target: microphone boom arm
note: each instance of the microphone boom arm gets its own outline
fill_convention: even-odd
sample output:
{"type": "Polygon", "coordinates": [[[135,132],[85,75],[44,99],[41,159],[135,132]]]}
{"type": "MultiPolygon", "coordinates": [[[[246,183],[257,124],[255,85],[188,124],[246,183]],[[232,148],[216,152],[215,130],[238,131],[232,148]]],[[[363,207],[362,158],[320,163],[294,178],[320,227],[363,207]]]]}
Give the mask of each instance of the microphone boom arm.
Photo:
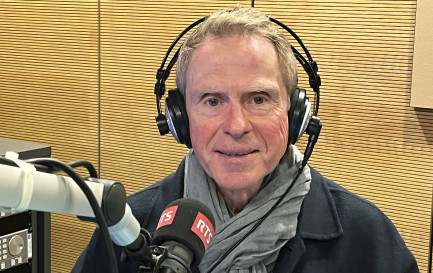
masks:
{"type": "MultiPolygon", "coordinates": [[[[22,168],[0,164],[0,210],[9,211],[23,202],[23,198],[29,199],[24,202],[28,205],[21,210],[31,210],[74,215],[78,216],[82,220],[89,221],[94,221],[95,215],[85,195],[72,178],[43,172],[35,171],[30,182],[25,182],[22,168]],[[32,190],[28,194],[24,195],[26,184],[32,183],[32,190]]],[[[126,202],[126,193],[122,184],[118,182],[93,178],[84,181],[91,190],[99,205],[107,222],[111,238],[113,242],[120,246],[125,246],[131,244],[138,236],[140,232],[140,225],[133,215],[129,206],[126,202]]]]}

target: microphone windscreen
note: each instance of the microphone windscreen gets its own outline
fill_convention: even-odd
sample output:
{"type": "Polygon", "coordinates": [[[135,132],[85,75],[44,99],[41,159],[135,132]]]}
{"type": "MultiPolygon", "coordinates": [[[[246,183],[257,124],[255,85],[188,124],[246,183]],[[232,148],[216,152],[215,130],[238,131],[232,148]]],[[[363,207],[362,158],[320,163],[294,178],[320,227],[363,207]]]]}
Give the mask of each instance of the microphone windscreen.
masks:
{"type": "Polygon", "coordinates": [[[160,245],[165,242],[170,241],[175,241],[184,245],[193,252],[194,256],[193,264],[198,265],[202,258],[214,235],[214,229],[215,221],[212,213],[206,205],[195,199],[183,198],[184,199],[179,199],[169,204],[162,214],[152,240],[152,245],[160,245]]]}

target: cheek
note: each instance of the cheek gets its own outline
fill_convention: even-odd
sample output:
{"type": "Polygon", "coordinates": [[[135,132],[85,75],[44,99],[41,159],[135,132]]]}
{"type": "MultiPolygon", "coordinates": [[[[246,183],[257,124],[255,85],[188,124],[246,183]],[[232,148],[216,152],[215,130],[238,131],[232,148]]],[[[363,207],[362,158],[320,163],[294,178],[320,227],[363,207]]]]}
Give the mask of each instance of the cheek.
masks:
{"type": "Polygon", "coordinates": [[[283,116],[277,120],[273,123],[271,128],[268,128],[266,137],[268,149],[267,156],[268,157],[267,161],[268,171],[271,171],[277,165],[280,160],[284,155],[287,149],[288,141],[288,118],[283,116]]]}
{"type": "Polygon", "coordinates": [[[270,121],[268,125],[264,129],[265,138],[269,140],[268,142],[270,141],[269,145],[276,146],[275,148],[280,149],[284,149],[284,151],[286,146],[287,148],[288,137],[288,133],[289,127],[287,114],[283,113],[273,118],[275,119],[270,119],[270,121]]]}
{"type": "Polygon", "coordinates": [[[191,119],[189,120],[190,128],[190,134],[192,143],[194,150],[196,150],[202,147],[208,142],[211,137],[212,133],[213,135],[212,127],[209,122],[202,121],[191,119]]]}

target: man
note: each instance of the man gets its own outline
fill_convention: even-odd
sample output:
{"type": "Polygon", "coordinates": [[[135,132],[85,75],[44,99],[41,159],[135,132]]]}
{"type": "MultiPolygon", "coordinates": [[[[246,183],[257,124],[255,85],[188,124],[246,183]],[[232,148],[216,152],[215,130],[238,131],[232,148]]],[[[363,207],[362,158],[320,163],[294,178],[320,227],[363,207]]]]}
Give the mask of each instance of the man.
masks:
{"type": "MultiPolygon", "coordinates": [[[[288,121],[289,98],[297,83],[296,61],[287,41],[265,15],[253,8],[216,12],[196,29],[185,42],[179,56],[177,76],[177,86],[184,95],[188,117],[192,148],[175,173],[150,187],[129,197],[128,201],[134,214],[145,229],[153,232],[163,210],[170,202],[183,197],[200,200],[210,208],[216,220],[216,233],[198,268],[191,268],[195,272],[222,272],[375,272],[379,273],[418,272],[416,261],[387,217],[374,205],[342,188],[307,166],[294,181],[303,156],[294,145],[288,145],[288,121]],[[220,260],[272,207],[293,182],[293,187],[260,225],[224,258],[220,260]]],[[[109,272],[104,261],[103,243],[97,231],[87,248],[79,258],[73,272],[109,272]]],[[[119,262],[120,272],[136,272],[138,264],[134,261],[119,262]]]]}

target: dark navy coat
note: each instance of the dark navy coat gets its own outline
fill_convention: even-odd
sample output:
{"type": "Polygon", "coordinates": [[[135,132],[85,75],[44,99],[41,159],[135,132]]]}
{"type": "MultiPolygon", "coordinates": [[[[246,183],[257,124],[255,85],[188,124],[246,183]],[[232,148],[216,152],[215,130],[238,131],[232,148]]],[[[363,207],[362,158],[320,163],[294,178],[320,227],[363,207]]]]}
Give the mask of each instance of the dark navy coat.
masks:
{"type": "MultiPolygon", "coordinates": [[[[310,191],[305,197],[299,218],[298,233],[281,250],[274,269],[274,273],[358,273],[412,273],[419,272],[416,261],[391,221],[374,205],[366,200],[350,192],[323,176],[311,167],[312,182],[310,191]]],[[[161,214],[165,207],[171,202],[183,196],[184,160],[177,171],[159,182],[145,189],[130,196],[128,202],[135,216],[143,227],[151,232],[155,230],[161,214]]],[[[109,272],[105,247],[98,231],[96,231],[87,247],[76,262],[73,273],[84,273],[109,272]]],[[[115,246],[120,273],[137,272],[138,266],[136,262],[131,260],[124,262],[119,262],[120,248],[115,246]]],[[[192,268],[193,272],[198,272],[196,268],[192,268]]]]}

